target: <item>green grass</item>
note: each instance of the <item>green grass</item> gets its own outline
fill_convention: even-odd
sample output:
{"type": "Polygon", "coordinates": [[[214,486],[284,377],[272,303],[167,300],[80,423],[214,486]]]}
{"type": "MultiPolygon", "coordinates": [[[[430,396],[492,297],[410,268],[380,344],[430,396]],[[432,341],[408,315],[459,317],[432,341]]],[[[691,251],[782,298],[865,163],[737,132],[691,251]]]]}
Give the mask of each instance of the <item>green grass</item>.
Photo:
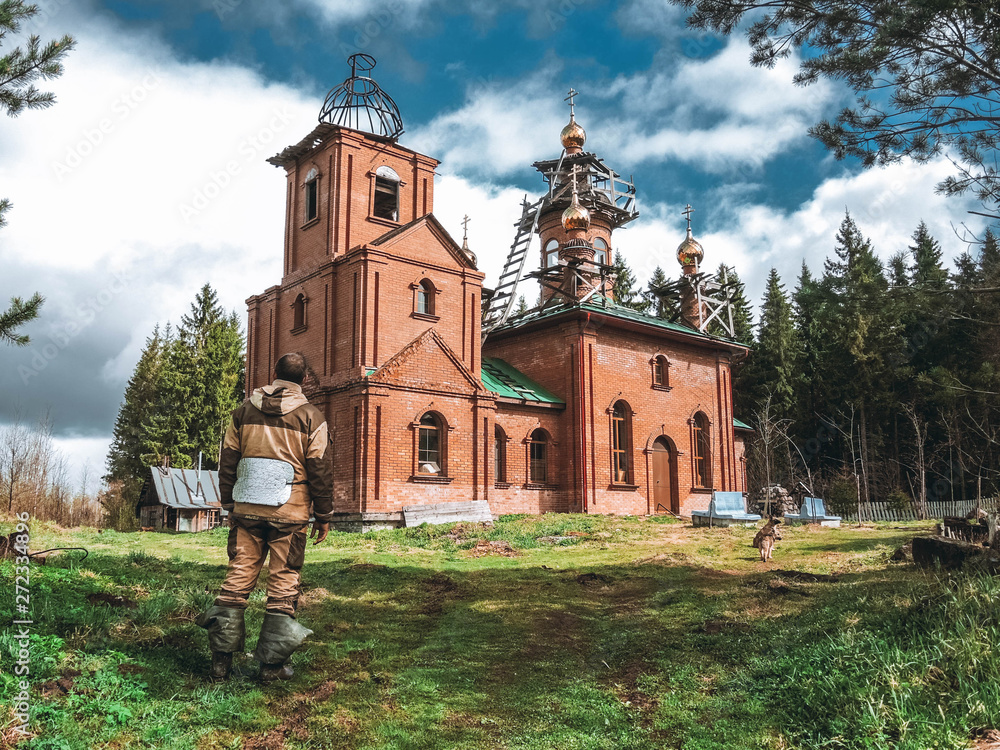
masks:
{"type": "MultiPolygon", "coordinates": [[[[82,545],[92,551],[86,561],[74,552],[32,569],[33,634],[31,639],[34,737],[21,748],[357,748],[375,750],[510,748],[516,750],[644,748],[731,749],[963,747],[976,731],[1000,725],[1000,583],[985,574],[942,577],[889,561],[890,553],[927,525],[899,524],[859,529],[786,529],[772,563],[762,564],[751,545],[754,529],[696,529],[671,520],[550,515],[501,517],[492,528],[470,525],[429,526],[359,535],[333,533],[324,545],[308,549],[300,619],[316,632],[294,658],[296,679],[264,689],[255,682],[253,661],[238,656],[236,677],[222,685],[207,683],[208,653],[205,635],[192,619],[211,603],[225,572],[226,529],[200,534],[128,534],[35,527],[32,546],[82,545]],[[481,540],[509,544],[516,556],[474,556],[481,540]],[[777,573],[780,569],[838,576],[835,582],[815,582],[777,573]],[[131,608],[96,603],[95,593],[134,601],[131,608]]],[[[17,687],[10,666],[18,645],[7,628],[0,636],[0,692],[7,706],[17,687]]],[[[248,622],[251,649],[262,619],[263,591],[252,594],[248,622]]],[[[3,562],[2,612],[14,612],[13,565],[3,562]]]]}

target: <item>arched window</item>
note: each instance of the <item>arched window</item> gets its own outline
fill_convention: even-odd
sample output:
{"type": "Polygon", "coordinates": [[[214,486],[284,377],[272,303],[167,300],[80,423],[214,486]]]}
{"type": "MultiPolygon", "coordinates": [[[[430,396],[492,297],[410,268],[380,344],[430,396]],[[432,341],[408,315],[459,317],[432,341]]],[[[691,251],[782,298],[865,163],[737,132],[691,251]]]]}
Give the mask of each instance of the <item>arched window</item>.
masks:
{"type": "Polygon", "coordinates": [[[545,250],[545,268],[554,267],[558,265],[559,257],[559,243],[557,239],[552,239],[547,244],[545,250]]]}
{"type": "Polygon", "coordinates": [[[612,411],[612,475],[614,483],[627,484],[631,482],[631,411],[627,403],[623,401],[619,401],[614,404],[612,411]]]}
{"type": "Polygon", "coordinates": [[[393,221],[398,221],[399,211],[399,193],[400,179],[397,173],[388,166],[380,166],[375,173],[372,215],[376,217],[393,221]]]}
{"type": "Polygon", "coordinates": [[[304,186],[304,223],[308,223],[318,217],[318,186],[319,174],[317,168],[312,168],[307,175],[304,186]]]}
{"type": "Polygon", "coordinates": [[[594,262],[598,264],[605,265],[608,263],[608,244],[601,238],[596,238],[593,243],[595,250],[594,262]]]}
{"type": "Polygon", "coordinates": [[[293,331],[302,328],[306,325],[306,298],[300,292],[295,299],[292,305],[293,317],[293,331]]]}
{"type": "Polygon", "coordinates": [[[653,387],[660,388],[669,388],[669,363],[666,357],[662,355],[658,355],[654,359],[652,363],[653,368],[652,373],[652,379],[653,387]]]}
{"type": "Polygon", "coordinates": [[[442,473],[443,461],[443,433],[440,420],[433,412],[425,413],[419,422],[418,435],[418,474],[437,475],[442,473]]]}
{"type": "Polygon", "coordinates": [[[693,450],[695,474],[695,485],[699,487],[711,488],[712,484],[712,465],[710,424],[706,415],[702,412],[698,412],[694,417],[693,430],[693,450]]]}
{"type": "Polygon", "coordinates": [[[494,455],[495,473],[495,483],[504,483],[507,481],[506,472],[506,447],[507,437],[502,427],[498,423],[495,427],[494,455]]]}
{"type": "Polygon", "coordinates": [[[435,315],[435,304],[436,290],[432,282],[428,279],[423,279],[415,286],[415,298],[414,311],[419,314],[432,316],[435,315]]]}
{"type": "Polygon", "coordinates": [[[529,444],[529,483],[544,484],[549,482],[548,459],[548,436],[544,429],[537,429],[531,433],[529,444]]]}

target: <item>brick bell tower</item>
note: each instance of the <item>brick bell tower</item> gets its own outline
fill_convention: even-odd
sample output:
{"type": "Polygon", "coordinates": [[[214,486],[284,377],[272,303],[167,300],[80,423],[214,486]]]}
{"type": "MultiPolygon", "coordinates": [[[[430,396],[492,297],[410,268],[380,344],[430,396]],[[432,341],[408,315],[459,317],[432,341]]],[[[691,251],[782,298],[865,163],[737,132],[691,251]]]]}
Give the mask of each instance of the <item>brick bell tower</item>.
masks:
{"type": "Polygon", "coordinates": [[[496,398],[482,386],[480,314],[483,276],[471,251],[454,240],[432,212],[437,160],[401,145],[402,120],[397,106],[370,76],[376,60],[358,53],[350,58],[351,76],[328,92],[314,130],[267,161],[283,170],[287,185],[283,275],[279,283],[248,299],[247,390],[269,383],[275,359],[287,351],[303,352],[313,370],[303,386],[309,398],[326,416],[332,447],[336,528],[357,530],[402,524],[401,507],[458,499],[481,499],[489,489],[486,443],[496,398]]]}
{"type": "Polygon", "coordinates": [[[549,184],[548,200],[539,210],[538,231],[541,241],[541,264],[542,304],[547,303],[554,296],[577,301],[596,291],[611,297],[612,235],[614,230],[637,218],[634,197],[634,187],[605,165],[601,158],[583,149],[588,135],[575,118],[575,99],[577,92],[571,89],[566,99],[570,107],[570,120],[560,133],[563,152],[559,159],[536,162],[533,166],[540,171],[549,184]]]}

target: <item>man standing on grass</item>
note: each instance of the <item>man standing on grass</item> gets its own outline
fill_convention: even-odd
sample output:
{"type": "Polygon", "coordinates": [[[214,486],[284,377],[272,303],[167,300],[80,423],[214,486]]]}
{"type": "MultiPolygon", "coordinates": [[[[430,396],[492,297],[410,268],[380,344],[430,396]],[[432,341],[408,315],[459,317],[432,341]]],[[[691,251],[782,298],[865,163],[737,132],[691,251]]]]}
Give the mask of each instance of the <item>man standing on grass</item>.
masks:
{"type": "Polygon", "coordinates": [[[244,648],[245,634],[244,616],[250,593],[254,590],[265,559],[270,554],[265,617],[254,656],[261,662],[261,680],[266,682],[293,677],[293,670],[286,660],[312,631],[299,624],[294,617],[300,593],[300,570],[304,562],[306,531],[311,514],[315,520],[310,538],[317,535],[315,545],[327,538],[332,512],[332,470],[327,453],[329,440],[327,425],[321,412],[307,401],[300,388],[308,369],[304,355],[293,353],[282,356],[274,367],[274,383],[257,389],[233,414],[221,451],[219,474],[222,507],[230,512],[231,526],[228,541],[229,569],[217,600],[196,622],[207,630],[212,656],[211,678],[224,680],[231,673],[233,653],[244,648]]]}

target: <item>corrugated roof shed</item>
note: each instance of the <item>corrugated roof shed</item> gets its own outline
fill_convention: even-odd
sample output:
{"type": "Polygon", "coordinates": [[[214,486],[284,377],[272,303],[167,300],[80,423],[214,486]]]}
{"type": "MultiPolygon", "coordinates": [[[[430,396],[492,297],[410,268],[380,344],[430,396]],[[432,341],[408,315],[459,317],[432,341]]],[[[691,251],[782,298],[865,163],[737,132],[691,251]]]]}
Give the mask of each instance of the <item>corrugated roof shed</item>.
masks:
{"type": "Polygon", "coordinates": [[[150,467],[150,482],[160,503],[169,507],[181,509],[221,509],[221,501],[217,471],[204,470],[200,471],[200,486],[199,482],[199,472],[195,469],[180,469],[161,467],[150,467]]]}

